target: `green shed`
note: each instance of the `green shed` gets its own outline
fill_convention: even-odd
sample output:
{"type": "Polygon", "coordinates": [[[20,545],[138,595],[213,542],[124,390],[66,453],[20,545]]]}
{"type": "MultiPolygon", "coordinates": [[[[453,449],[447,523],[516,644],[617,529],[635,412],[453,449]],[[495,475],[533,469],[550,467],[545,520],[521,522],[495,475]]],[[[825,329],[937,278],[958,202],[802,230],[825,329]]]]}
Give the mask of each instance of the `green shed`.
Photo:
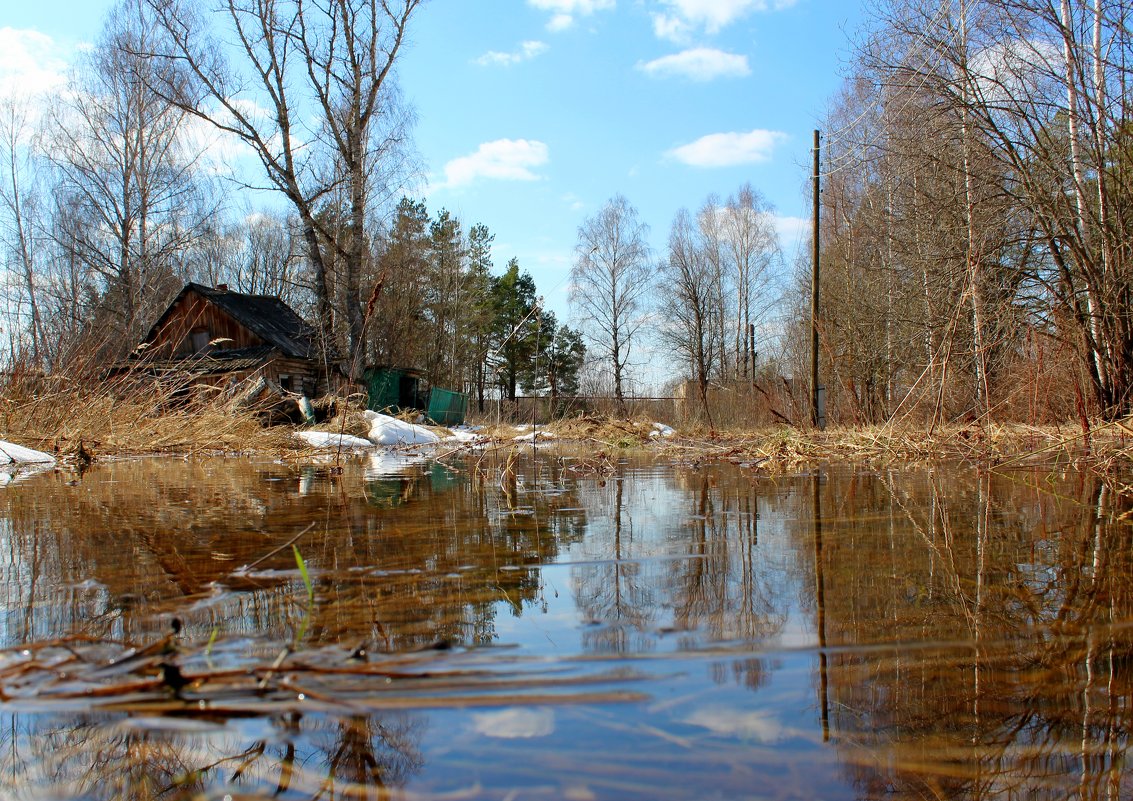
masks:
{"type": "Polygon", "coordinates": [[[422,407],[420,390],[421,372],[408,368],[382,367],[375,367],[364,370],[363,377],[368,393],[368,409],[376,411],[390,411],[394,412],[404,409],[416,409],[422,407]]]}

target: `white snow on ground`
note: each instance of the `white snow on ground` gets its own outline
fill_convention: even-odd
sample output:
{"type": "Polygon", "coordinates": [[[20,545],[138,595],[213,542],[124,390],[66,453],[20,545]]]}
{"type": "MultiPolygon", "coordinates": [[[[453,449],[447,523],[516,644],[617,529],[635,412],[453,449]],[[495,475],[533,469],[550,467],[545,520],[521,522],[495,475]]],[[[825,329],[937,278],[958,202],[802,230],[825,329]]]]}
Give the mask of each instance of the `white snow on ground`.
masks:
{"type": "Polygon", "coordinates": [[[463,425],[454,427],[450,429],[451,434],[443,439],[444,442],[452,443],[462,445],[483,443],[489,440],[477,432],[483,429],[479,426],[467,426],[463,425]]]}
{"type": "Polygon", "coordinates": [[[24,463],[26,464],[10,465],[0,467],[0,487],[4,487],[10,484],[23,481],[41,473],[52,470],[52,464],[46,463],[24,463]]]}
{"type": "Polygon", "coordinates": [[[649,437],[654,438],[660,437],[663,438],[671,438],[675,433],[674,429],[662,423],[654,422],[653,427],[654,430],[650,432],[649,437]]]}
{"type": "Polygon", "coordinates": [[[368,440],[348,435],[319,431],[302,431],[295,432],[295,436],[303,440],[309,445],[316,448],[351,449],[361,449],[374,447],[372,443],[368,440]]]}
{"type": "Polygon", "coordinates": [[[369,437],[370,441],[376,444],[390,446],[412,444],[429,444],[439,442],[440,438],[437,434],[425,427],[405,422],[390,416],[367,410],[364,414],[371,422],[369,437]]]}
{"type": "Polygon", "coordinates": [[[548,431],[538,430],[514,437],[514,441],[525,442],[529,442],[549,440],[555,438],[555,434],[548,431]]]}
{"type": "Polygon", "coordinates": [[[0,465],[11,464],[52,464],[57,460],[49,454],[4,441],[0,441],[0,465]]]}

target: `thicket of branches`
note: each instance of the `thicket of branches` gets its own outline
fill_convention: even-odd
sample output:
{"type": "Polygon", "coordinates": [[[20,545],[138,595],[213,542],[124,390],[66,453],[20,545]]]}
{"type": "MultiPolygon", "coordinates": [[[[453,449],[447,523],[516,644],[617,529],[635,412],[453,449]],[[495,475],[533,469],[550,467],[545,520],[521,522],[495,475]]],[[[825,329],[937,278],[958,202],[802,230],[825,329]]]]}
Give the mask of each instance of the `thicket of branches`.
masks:
{"type": "Polygon", "coordinates": [[[649,362],[655,380],[662,364],[677,371],[679,385],[687,381],[695,387],[691,394],[685,389],[689,412],[712,421],[709,386],[752,395],[760,372],[775,373],[781,369],[780,332],[774,313],[782,298],[778,284],[782,259],[772,206],[748,183],[725,200],[710,195],[695,214],[679,209],[672,223],[667,249],[659,255],[649,249],[647,228],[628,199],[617,195],[579,227],[570,298],[589,346],[595,371],[608,377],[607,390],[624,409],[627,384],[642,362],[649,362]]]}
{"type": "Polygon", "coordinates": [[[874,29],[859,43],[852,74],[827,119],[822,200],[823,315],[821,328],[823,368],[833,413],[842,420],[878,421],[909,413],[931,420],[986,417],[1041,422],[1099,413],[1112,419],[1133,412],[1133,323],[1130,292],[1133,269],[1128,89],[1133,52],[1127,4],[1116,0],[883,0],[875,5],[874,29]]]}
{"type": "MultiPolygon", "coordinates": [[[[529,392],[559,396],[605,390],[622,405],[635,377],[657,383],[665,361],[688,381],[686,395],[710,421],[712,391],[754,396],[772,385],[804,399],[806,305],[783,304],[777,284],[782,262],[771,207],[750,184],[675,215],[664,251],[651,251],[648,228],[628,199],[617,195],[579,226],[570,293],[580,330],[563,326],[539,301],[533,279],[514,260],[496,271],[490,231],[406,197],[413,183],[412,110],[398,93],[395,64],[419,0],[261,3],[237,0],[207,14],[180,0],[123,0],[54,101],[7,99],[0,106],[0,237],[5,261],[2,334],[12,363],[48,373],[125,357],[174,293],[188,280],[281,297],[316,324],[328,356],[356,378],[365,364],[420,367],[432,384],[467,390],[477,402],[529,392]],[[263,198],[262,209],[236,208],[232,198],[263,198]]],[[[1133,412],[1133,150],[1127,121],[1132,37],[1122,0],[879,0],[824,127],[822,368],[834,421],[1013,419],[1041,422],[1100,414],[1113,419],[1133,412]]]]}

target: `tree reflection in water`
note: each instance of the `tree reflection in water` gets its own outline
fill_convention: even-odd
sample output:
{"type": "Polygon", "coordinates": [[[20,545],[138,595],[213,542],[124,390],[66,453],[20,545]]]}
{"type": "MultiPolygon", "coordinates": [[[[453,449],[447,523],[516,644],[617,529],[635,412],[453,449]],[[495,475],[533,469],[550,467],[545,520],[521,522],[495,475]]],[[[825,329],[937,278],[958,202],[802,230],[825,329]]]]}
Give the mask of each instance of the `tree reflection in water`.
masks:
{"type": "Polygon", "coordinates": [[[1069,483],[1026,474],[999,476],[986,473],[958,479],[930,473],[922,483],[895,474],[830,482],[822,498],[834,511],[823,525],[824,535],[838,546],[825,549],[825,618],[828,643],[832,738],[861,797],[983,799],[1005,797],[1050,798],[1125,798],[1130,791],[1126,763],[1133,685],[1128,656],[1133,651],[1128,624],[1133,618],[1133,539],[1127,520],[1128,496],[1117,501],[1111,488],[1093,477],[1071,476],[1069,483]]]}
{"type": "Polygon", "coordinates": [[[13,740],[3,745],[4,763],[0,768],[0,794],[7,798],[40,797],[45,787],[58,797],[110,799],[197,798],[214,786],[274,797],[386,799],[385,789],[403,787],[423,765],[418,746],[425,718],[406,712],[336,719],[288,714],[267,720],[245,732],[239,725],[184,724],[174,720],[116,719],[83,716],[54,721],[44,716],[5,716],[4,729],[13,740]]]}
{"type": "Polygon", "coordinates": [[[293,707],[226,715],[98,713],[82,700],[9,699],[0,742],[0,798],[51,794],[87,798],[193,798],[226,789],[279,798],[387,798],[395,788],[499,799],[534,787],[560,798],[582,778],[616,798],[751,797],[790,778],[785,794],[839,798],[1119,798],[1133,795],[1127,764],[1133,695],[1133,506],[1124,484],[1078,473],[836,469],[769,480],[727,465],[693,468],[622,459],[608,477],[574,470],[570,456],[529,458],[407,465],[396,475],[239,461],[141,462],[98,466],[75,484],[64,474],[45,475],[2,491],[1,638],[7,646],[75,634],[145,643],[163,634],[176,613],[191,644],[217,639],[268,656],[303,630],[301,648],[406,652],[439,646],[471,647],[489,681],[475,692],[442,683],[392,695],[406,708],[392,712],[369,695],[298,715],[293,707]],[[297,543],[314,576],[315,602],[311,610],[289,549],[263,558],[309,527],[297,543]],[[546,673],[530,695],[518,695],[508,660],[528,659],[546,673]],[[548,584],[548,574],[569,576],[569,595],[548,584]],[[473,713],[472,703],[503,706],[497,713],[473,713]],[[484,776],[496,782],[493,792],[472,790],[484,776]],[[592,692],[601,680],[628,694],[592,692]]]}
{"type": "MultiPolygon", "coordinates": [[[[714,474],[696,471],[643,472],[623,469],[604,484],[581,493],[591,523],[585,542],[579,545],[585,561],[574,569],[574,591],[579,606],[594,625],[582,638],[587,650],[622,653],[652,650],[667,637],[683,648],[694,648],[709,642],[732,641],[759,643],[774,639],[786,622],[785,576],[778,565],[757,555],[759,542],[758,490],[752,482],[719,482],[714,474]]],[[[747,670],[743,682],[752,682],[747,670]]]]}

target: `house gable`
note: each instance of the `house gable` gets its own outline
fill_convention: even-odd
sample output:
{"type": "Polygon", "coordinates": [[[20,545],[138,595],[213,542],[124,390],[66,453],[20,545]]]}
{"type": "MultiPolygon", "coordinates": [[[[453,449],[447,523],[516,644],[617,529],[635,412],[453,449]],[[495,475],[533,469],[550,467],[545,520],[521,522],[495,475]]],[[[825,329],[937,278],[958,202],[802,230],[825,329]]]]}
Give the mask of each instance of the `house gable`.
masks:
{"type": "Polygon", "coordinates": [[[178,358],[200,353],[216,353],[221,351],[271,348],[290,358],[309,359],[315,355],[315,330],[279,298],[244,294],[188,283],[153,326],[144,341],[148,356],[163,358],[178,358]]]}
{"type": "Polygon", "coordinates": [[[145,339],[147,356],[161,358],[178,358],[219,351],[261,348],[267,344],[265,340],[189,284],[177,297],[153,327],[145,339]]]}

